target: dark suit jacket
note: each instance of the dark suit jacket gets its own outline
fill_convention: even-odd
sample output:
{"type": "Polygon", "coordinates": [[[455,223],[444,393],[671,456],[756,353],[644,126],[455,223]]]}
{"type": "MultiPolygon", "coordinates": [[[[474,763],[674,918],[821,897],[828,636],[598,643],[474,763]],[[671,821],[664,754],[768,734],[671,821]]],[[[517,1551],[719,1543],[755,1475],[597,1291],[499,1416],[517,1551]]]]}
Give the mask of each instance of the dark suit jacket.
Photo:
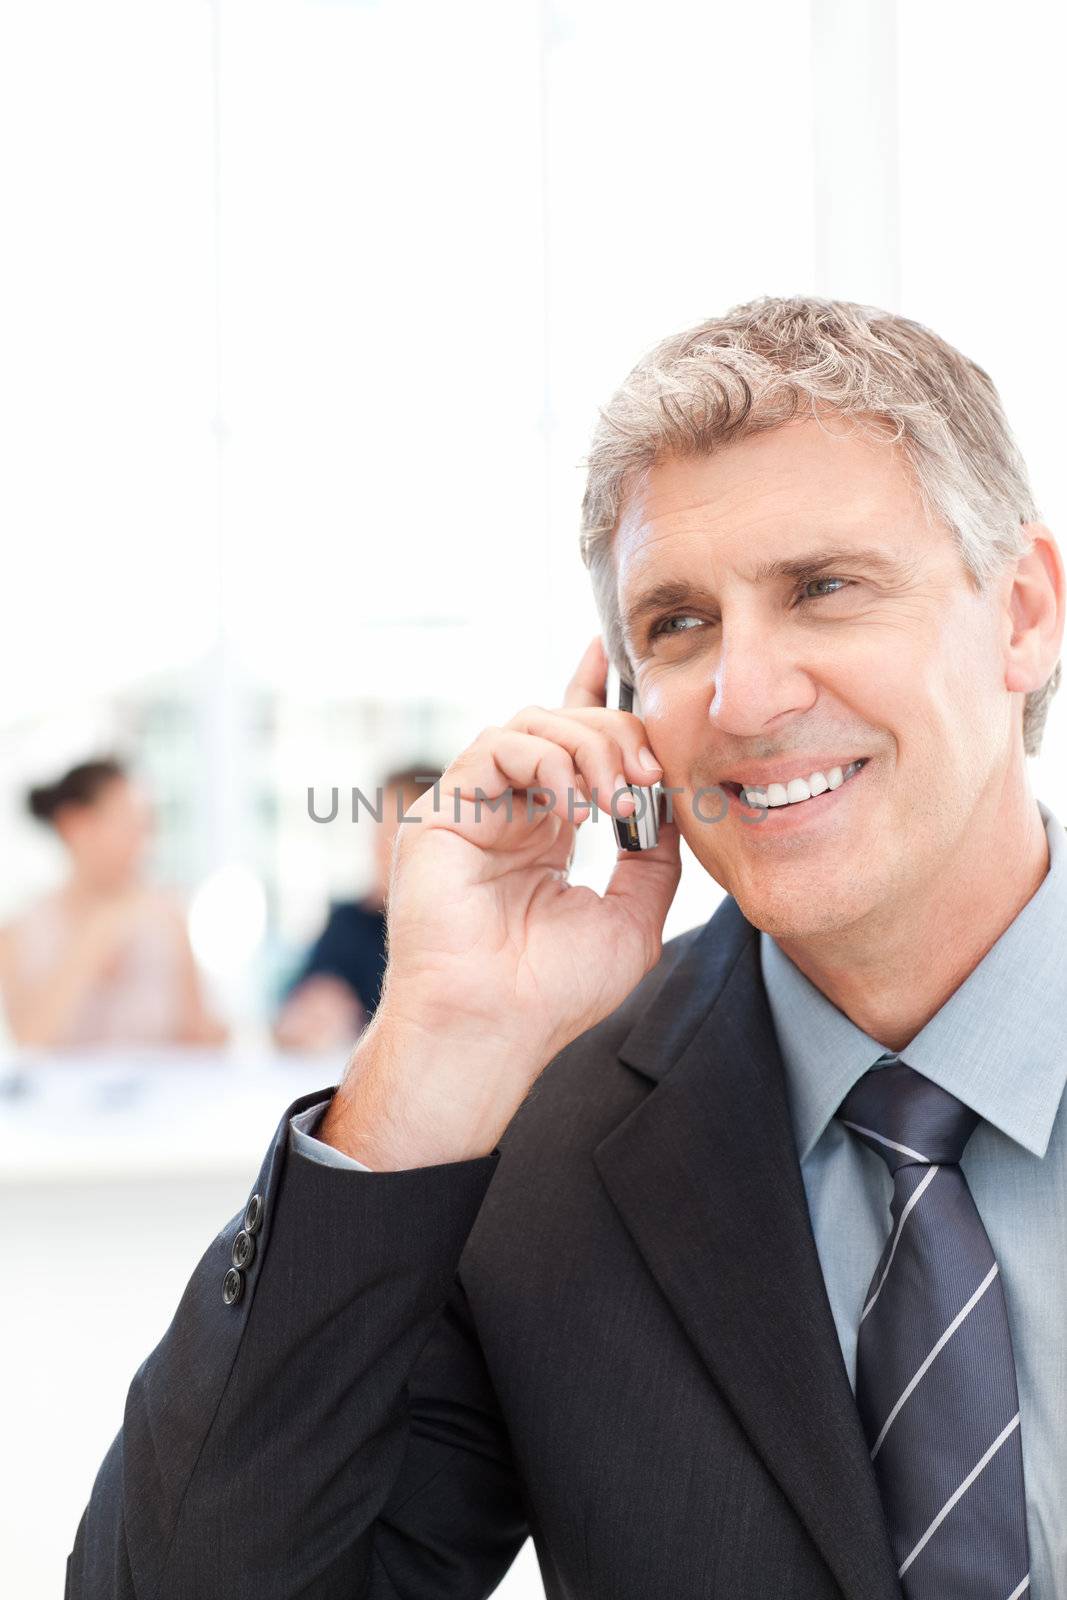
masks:
{"type": "Polygon", "coordinates": [[[470,1600],[493,1591],[528,1532],[534,1537],[548,1596],[579,1600],[901,1600],[877,1489],[829,1307],[806,1207],[779,1053],[759,971],[757,934],[728,898],[705,927],[676,938],[624,1005],[552,1061],[489,1157],[407,1171],[361,1175],[287,1154],[288,1117],[332,1092],[302,1097],[286,1110],[253,1189],[263,1197],[262,1222],[241,1300],[226,1306],[221,1290],[241,1215],[225,1226],[197,1266],[165,1337],[132,1379],[122,1428],[102,1466],[68,1563],[67,1600],[328,1600],[470,1600]]]}

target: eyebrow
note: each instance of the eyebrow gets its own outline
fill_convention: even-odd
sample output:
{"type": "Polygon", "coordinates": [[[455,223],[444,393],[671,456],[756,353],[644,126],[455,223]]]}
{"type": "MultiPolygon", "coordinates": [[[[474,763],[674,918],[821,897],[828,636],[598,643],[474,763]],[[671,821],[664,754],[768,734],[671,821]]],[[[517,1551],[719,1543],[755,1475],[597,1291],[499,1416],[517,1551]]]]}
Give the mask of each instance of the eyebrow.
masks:
{"type": "MultiPolygon", "coordinates": [[[[749,572],[748,581],[758,586],[786,579],[797,581],[817,575],[829,569],[862,568],[873,574],[888,577],[899,577],[904,569],[900,555],[880,546],[835,548],[823,547],[796,557],[772,559],[760,563],[749,572]]],[[[666,579],[639,593],[623,615],[624,626],[629,631],[651,614],[687,604],[715,602],[715,595],[703,586],[683,579],[666,579]]]]}

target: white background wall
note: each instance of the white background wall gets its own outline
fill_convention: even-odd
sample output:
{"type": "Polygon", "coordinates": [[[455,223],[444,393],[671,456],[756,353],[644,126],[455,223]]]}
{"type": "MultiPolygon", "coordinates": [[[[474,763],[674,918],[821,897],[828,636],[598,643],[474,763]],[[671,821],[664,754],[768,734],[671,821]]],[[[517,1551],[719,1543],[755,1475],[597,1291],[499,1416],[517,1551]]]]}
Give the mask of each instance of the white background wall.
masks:
{"type": "MultiPolygon", "coordinates": [[[[7,580],[0,588],[0,777],[9,788],[76,753],[100,701],[165,670],[196,689],[204,730],[197,843],[205,872],[238,855],[249,756],[243,706],[253,688],[293,704],[371,695],[388,707],[443,694],[465,739],[530,700],[553,704],[597,621],[575,545],[582,459],[598,406],[653,340],[756,294],[815,291],[885,304],[933,325],[994,375],[1030,464],[1040,507],[1062,531],[1067,509],[1061,382],[1067,339],[1061,308],[1064,121],[1061,24],[1048,5],[876,0],[766,0],[758,7],[590,0],[35,0],[0,17],[0,208],[6,224],[0,321],[0,513],[7,580]]],[[[136,1184],[8,1186],[0,1219],[0,1338],[8,1423],[0,1520],[4,1588],[28,1600],[59,1593],[65,1555],[96,1464],[117,1427],[128,1377],[166,1324],[194,1261],[246,1192],[255,1164],[182,1191],[136,1184]]],[[[1067,710],[1054,705],[1034,788],[1067,818],[1067,710]]],[[[39,868],[12,802],[0,825],[4,905],[15,904],[39,868]]],[[[688,872],[667,933],[706,918],[719,890],[688,872]]],[[[504,1587],[536,1594],[528,1563],[504,1587]]],[[[577,863],[591,881],[607,869],[603,854],[577,863]]],[[[365,768],[315,776],[374,782],[365,768]]]]}

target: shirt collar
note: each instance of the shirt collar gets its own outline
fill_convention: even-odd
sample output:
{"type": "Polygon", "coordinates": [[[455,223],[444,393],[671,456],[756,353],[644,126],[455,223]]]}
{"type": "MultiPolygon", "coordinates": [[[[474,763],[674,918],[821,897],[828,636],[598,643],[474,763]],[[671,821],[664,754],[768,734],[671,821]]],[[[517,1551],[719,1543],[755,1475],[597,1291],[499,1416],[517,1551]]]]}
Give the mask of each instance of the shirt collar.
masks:
{"type": "MultiPolygon", "coordinates": [[[[1035,893],[973,971],[900,1054],[916,1070],[936,1082],[1035,1155],[1044,1157],[1067,1077],[1067,1049],[1061,1021],[1067,1012],[1067,965],[1062,954],[1062,930],[1067,922],[1067,833],[1052,811],[1038,800],[1051,855],[1048,872],[1035,893]]],[[[759,942],[762,974],[784,1062],[799,1156],[804,1161],[824,1132],[845,1095],[878,1058],[892,1053],[852,1022],[800,970],[769,935],[761,931],[759,942]]]]}

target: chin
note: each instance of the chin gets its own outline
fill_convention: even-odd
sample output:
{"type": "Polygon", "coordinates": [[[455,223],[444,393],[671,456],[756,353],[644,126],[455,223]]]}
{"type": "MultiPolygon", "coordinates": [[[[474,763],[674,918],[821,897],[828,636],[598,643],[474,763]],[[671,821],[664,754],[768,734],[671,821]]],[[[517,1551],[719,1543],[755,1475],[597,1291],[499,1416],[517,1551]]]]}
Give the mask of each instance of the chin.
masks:
{"type": "Polygon", "coordinates": [[[790,893],[757,888],[751,890],[743,888],[729,889],[746,919],[755,927],[778,940],[806,941],[837,934],[855,922],[862,916],[865,906],[857,903],[846,893],[836,897],[828,897],[824,892],[819,896],[814,896],[806,890],[793,889],[790,893]]]}

